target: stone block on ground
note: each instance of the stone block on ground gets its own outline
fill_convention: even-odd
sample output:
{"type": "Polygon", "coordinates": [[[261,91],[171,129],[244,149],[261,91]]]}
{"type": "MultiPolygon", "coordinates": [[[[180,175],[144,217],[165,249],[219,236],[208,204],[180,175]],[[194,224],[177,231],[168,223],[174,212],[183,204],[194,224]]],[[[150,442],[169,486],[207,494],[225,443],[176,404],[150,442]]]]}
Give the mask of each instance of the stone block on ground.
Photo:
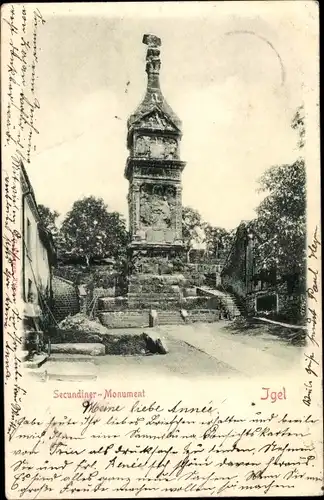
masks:
{"type": "Polygon", "coordinates": [[[143,337],[145,340],[148,350],[153,353],[164,354],[168,354],[169,350],[166,343],[164,338],[161,335],[161,334],[153,330],[148,331],[143,333],[143,337]]]}
{"type": "Polygon", "coordinates": [[[68,344],[52,344],[51,350],[53,354],[57,353],[68,354],[87,354],[91,356],[97,356],[105,354],[105,348],[104,344],[94,343],[78,343],[74,344],[70,343],[68,344]]]}
{"type": "Polygon", "coordinates": [[[35,355],[30,359],[26,361],[25,360],[24,366],[27,368],[38,368],[44,364],[47,360],[50,357],[46,354],[42,354],[37,354],[35,355]]]}

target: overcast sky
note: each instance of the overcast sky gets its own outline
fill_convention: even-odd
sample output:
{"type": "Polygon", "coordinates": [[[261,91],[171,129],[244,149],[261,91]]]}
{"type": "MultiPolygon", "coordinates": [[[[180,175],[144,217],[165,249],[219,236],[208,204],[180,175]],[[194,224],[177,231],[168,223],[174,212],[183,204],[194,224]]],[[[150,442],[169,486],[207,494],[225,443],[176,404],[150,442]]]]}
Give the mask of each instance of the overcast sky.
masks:
{"type": "Polygon", "coordinates": [[[85,195],[95,195],[103,198],[110,208],[127,215],[127,182],[124,178],[124,169],[127,156],[126,141],[126,120],[142,99],[146,84],[145,61],[146,46],[142,44],[143,33],[154,33],[162,39],[161,56],[161,88],[168,102],[183,122],[181,158],[188,163],[183,174],[183,204],[197,208],[206,220],[213,224],[231,229],[243,219],[251,218],[260,199],[256,191],[258,178],[266,168],[274,164],[290,162],[298,155],[296,132],[291,129],[290,122],[295,110],[303,101],[302,85],[303,81],[305,32],[302,9],[294,8],[300,2],[280,2],[275,9],[272,2],[221,2],[214,7],[200,4],[200,17],[187,4],[179,11],[172,4],[120,6],[117,17],[109,4],[66,4],[61,9],[53,4],[41,10],[47,22],[40,32],[40,59],[38,75],[38,97],[42,107],[37,116],[37,125],[40,131],[37,147],[28,170],[38,201],[64,214],[70,209],[74,201],[85,195]]]}

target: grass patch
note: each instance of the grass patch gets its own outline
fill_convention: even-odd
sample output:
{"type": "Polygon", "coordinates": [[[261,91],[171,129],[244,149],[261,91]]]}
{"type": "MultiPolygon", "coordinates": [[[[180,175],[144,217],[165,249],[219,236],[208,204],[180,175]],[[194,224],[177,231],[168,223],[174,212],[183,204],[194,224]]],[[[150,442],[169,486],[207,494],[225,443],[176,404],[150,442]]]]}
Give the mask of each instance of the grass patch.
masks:
{"type": "Polygon", "coordinates": [[[296,329],[273,324],[260,322],[251,317],[237,317],[224,328],[234,334],[245,333],[252,336],[255,335],[269,334],[292,345],[301,346],[305,346],[306,342],[306,331],[301,328],[296,329]]]}
{"type": "Polygon", "coordinates": [[[100,343],[104,345],[106,354],[119,355],[145,355],[153,353],[144,335],[142,334],[133,335],[121,333],[119,334],[111,333],[110,330],[100,323],[98,319],[91,320],[84,313],[80,313],[66,318],[59,324],[58,328],[51,332],[51,344],[74,343],[100,343]]]}

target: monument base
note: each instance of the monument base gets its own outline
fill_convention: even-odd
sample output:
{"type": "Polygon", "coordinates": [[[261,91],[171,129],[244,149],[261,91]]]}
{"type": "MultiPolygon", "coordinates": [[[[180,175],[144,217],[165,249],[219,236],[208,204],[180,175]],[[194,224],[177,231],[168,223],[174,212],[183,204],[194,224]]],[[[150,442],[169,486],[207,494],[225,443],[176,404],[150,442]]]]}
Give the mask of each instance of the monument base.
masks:
{"type": "Polygon", "coordinates": [[[130,273],[131,275],[138,274],[155,274],[159,275],[166,274],[177,274],[178,270],[181,266],[180,263],[184,261],[185,253],[182,243],[176,244],[150,244],[138,242],[132,242],[128,247],[128,253],[130,273]]]}
{"type": "Polygon", "coordinates": [[[185,284],[185,278],[178,270],[184,254],[182,243],[176,244],[153,244],[137,242],[133,242],[128,246],[129,253],[130,271],[128,291],[128,308],[153,309],[180,308],[183,294],[182,291],[185,284]]]}
{"type": "Polygon", "coordinates": [[[183,295],[183,290],[185,283],[185,279],[183,275],[179,274],[147,274],[140,273],[131,275],[129,279],[128,296],[128,307],[131,309],[179,309],[181,306],[183,295]]]}

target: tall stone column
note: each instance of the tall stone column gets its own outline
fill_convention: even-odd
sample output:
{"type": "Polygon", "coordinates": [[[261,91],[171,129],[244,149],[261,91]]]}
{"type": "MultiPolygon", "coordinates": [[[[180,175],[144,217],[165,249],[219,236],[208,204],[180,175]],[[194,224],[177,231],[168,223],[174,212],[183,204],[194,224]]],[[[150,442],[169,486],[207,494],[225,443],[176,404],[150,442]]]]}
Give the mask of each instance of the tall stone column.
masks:
{"type": "Polygon", "coordinates": [[[181,173],[185,165],[179,156],[179,145],[182,135],[182,126],[181,121],[167,103],[161,91],[159,77],[161,64],[160,55],[161,42],[160,38],[152,34],[144,34],[143,43],[147,45],[146,62],[147,86],[144,98],[133,114],[128,119],[127,147],[130,153],[126,163],[125,176],[130,184],[129,196],[130,212],[129,226],[132,239],[129,245],[130,255],[134,252],[143,251],[148,259],[153,258],[152,262],[159,258],[172,256],[180,252],[183,245],[182,238],[182,204],[181,173]],[[143,185],[149,187],[144,194],[141,189],[143,185]],[[142,202],[148,206],[141,207],[142,202]],[[143,222],[140,218],[143,213],[143,222]]]}

